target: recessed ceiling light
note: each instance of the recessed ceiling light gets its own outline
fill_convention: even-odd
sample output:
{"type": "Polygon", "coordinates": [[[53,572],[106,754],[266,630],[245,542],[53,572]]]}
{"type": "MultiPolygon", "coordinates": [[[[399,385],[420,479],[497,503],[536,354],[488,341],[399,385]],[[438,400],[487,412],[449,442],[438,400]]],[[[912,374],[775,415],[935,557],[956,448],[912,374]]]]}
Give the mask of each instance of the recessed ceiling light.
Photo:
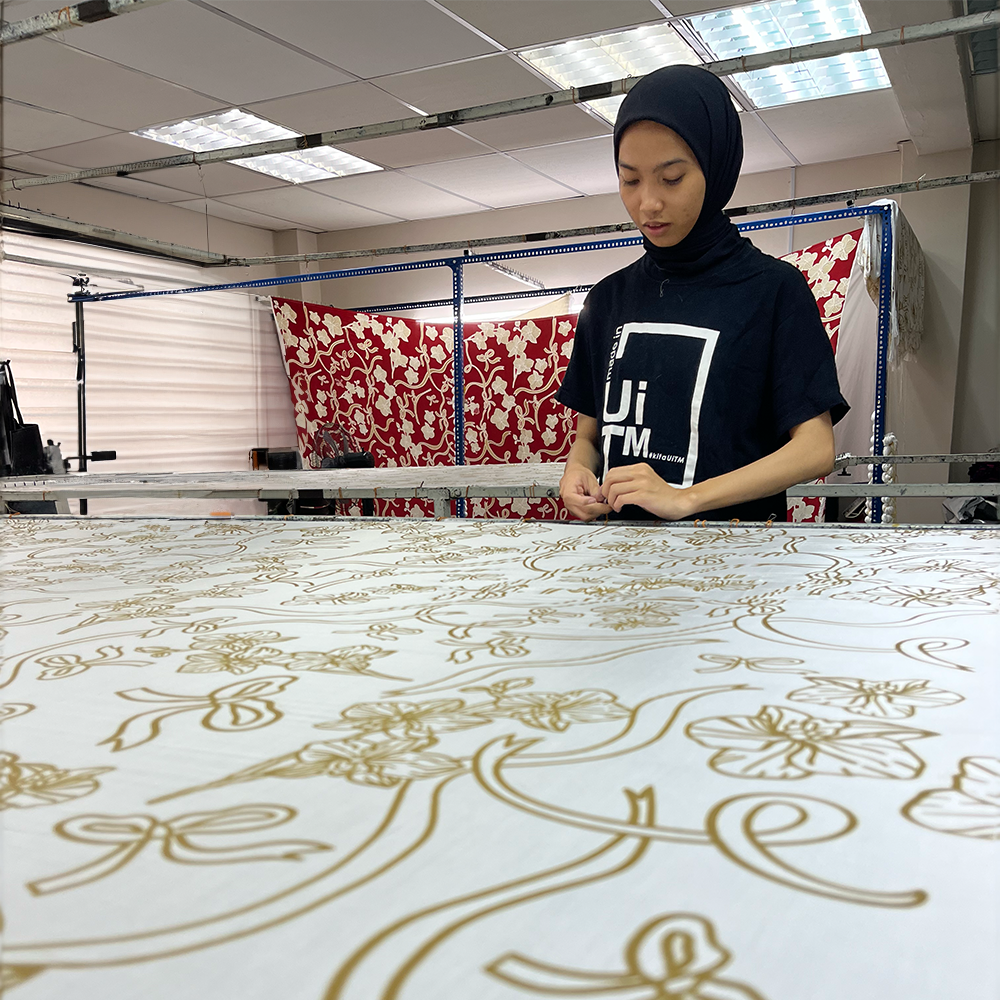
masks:
{"type": "MultiPolygon", "coordinates": [[[[131,134],[197,152],[202,152],[298,136],[302,134],[237,109],[163,126],[140,129],[131,134]]],[[[231,161],[236,165],[255,170],[296,184],[379,170],[383,168],[330,146],[324,146],[306,150],[264,155],[231,161]]]]}
{"type": "MultiPolygon", "coordinates": [[[[565,42],[518,52],[519,57],[561,87],[568,88],[604,82],[629,76],[640,77],[666,65],[681,64],[698,65],[701,61],[694,51],[669,24],[653,24],[595,37],[565,42]]],[[[619,96],[591,101],[587,106],[613,124],[623,97],[619,96]]]]}
{"type": "MultiPolygon", "coordinates": [[[[725,59],[871,32],[867,20],[857,0],[775,0],[768,2],[691,17],[685,21],[717,59],[725,59]]],[[[735,74],[732,78],[759,109],[808,100],[891,87],[878,51],[855,53],[735,74]]]]}

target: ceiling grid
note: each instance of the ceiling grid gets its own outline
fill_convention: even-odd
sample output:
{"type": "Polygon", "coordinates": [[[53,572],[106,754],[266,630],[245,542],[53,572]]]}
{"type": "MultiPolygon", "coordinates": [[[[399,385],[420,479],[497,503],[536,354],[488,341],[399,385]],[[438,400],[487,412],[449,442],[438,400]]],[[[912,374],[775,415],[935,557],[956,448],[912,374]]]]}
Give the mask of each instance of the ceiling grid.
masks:
{"type": "MultiPolygon", "coordinates": [[[[703,59],[709,50],[688,19],[733,6],[685,0],[393,0],[350,4],[316,0],[168,0],[122,17],[9,48],[5,103],[6,167],[26,178],[168,155],[169,147],[129,134],[143,128],[240,109],[301,135],[422,114],[535,94],[561,86],[517,55],[523,50],[605,37],[641,26],[673,25],[703,59]],[[74,93],[50,84],[71,63],[86,83],[74,93]]],[[[378,172],[295,184],[227,162],[89,181],[101,187],[262,228],[305,228],[315,232],[446,216],[610,193],[617,188],[610,151],[610,124],[591,108],[572,106],[457,127],[342,144],[344,151],[373,165],[378,172]]],[[[910,134],[896,87],[757,109],[733,86],[743,110],[747,172],[889,151],[910,134]]],[[[8,22],[49,11],[51,0],[6,0],[8,22]]],[[[883,27],[890,8],[915,6],[863,3],[865,11],[879,6],[883,27]]],[[[898,57],[919,60],[916,46],[898,57]]],[[[950,112],[967,120],[967,111],[955,105],[950,112]]],[[[802,6],[840,0],[799,0],[802,6]]]]}

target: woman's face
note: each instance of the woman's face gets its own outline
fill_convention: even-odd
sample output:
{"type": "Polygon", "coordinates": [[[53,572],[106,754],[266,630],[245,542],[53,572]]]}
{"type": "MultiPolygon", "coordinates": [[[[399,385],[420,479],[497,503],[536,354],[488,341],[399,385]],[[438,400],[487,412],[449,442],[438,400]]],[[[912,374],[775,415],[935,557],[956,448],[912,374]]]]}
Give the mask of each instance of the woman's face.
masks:
{"type": "Polygon", "coordinates": [[[696,158],[685,141],[673,130],[658,123],[643,120],[630,125],[620,140],[618,170],[621,199],[630,217],[644,235],[656,246],[669,247],[677,245],[690,233],[701,212],[705,194],[705,178],[696,158]]]}

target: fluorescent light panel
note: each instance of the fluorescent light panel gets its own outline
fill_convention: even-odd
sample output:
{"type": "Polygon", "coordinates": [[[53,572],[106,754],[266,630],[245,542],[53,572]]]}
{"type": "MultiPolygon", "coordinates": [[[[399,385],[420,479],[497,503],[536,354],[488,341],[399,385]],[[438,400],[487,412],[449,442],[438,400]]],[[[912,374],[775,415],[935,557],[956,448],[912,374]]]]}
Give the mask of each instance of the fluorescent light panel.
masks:
{"type": "MultiPolygon", "coordinates": [[[[653,24],[590,38],[564,42],[539,48],[520,51],[518,56],[562,88],[578,87],[631,76],[639,77],[663,66],[677,64],[698,65],[701,61],[695,52],[669,24],[653,24]]],[[[624,96],[589,101],[587,106],[613,124],[624,96]]]]}
{"type": "MultiPolygon", "coordinates": [[[[170,144],[190,151],[201,152],[294,137],[302,134],[236,108],[225,112],[163,126],[140,129],[131,134],[170,144]]],[[[235,164],[297,184],[360,173],[379,171],[381,167],[330,146],[306,150],[264,155],[231,161],[235,164]]]]}
{"type": "MultiPolygon", "coordinates": [[[[717,59],[725,59],[871,32],[858,0],[774,0],[770,2],[691,17],[685,21],[717,59]]],[[[885,88],[890,86],[879,52],[870,51],[734,74],[733,79],[759,109],[809,100],[885,88]]]]}

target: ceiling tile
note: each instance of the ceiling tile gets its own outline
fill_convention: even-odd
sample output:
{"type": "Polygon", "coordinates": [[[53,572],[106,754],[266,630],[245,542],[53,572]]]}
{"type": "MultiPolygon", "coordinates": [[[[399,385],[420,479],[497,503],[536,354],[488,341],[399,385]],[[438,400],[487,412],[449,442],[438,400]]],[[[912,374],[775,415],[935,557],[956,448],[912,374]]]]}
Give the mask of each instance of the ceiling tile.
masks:
{"type": "Polygon", "coordinates": [[[558,89],[553,85],[540,79],[522,63],[511,56],[502,54],[481,59],[409,73],[379,78],[379,85],[402,100],[419,108],[428,114],[539,94],[558,89]]]}
{"type": "Polygon", "coordinates": [[[461,131],[497,149],[504,150],[518,149],[609,134],[612,127],[576,107],[559,107],[491,120],[462,127],[461,131]]]}
{"type": "Polygon", "coordinates": [[[671,0],[665,5],[672,15],[676,17],[685,17],[716,10],[723,10],[747,5],[750,0],[739,0],[739,2],[725,2],[725,0],[671,0]]]}
{"type": "Polygon", "coordinates": [[[897,142],[910,138],[893,90],[880,90],[788,105],[758,112],[761,118],[801,163],[813,163],[842,159],[895,150],[897,142]]]}
{"type": "Polygon", "coordinates": [[[649,21],[663,19],[660,11],[647,0],[505,0],[501,3],[491,0],[444,0],[443,5],[474,26],[508,48],[523,47],[581,35],[591,35],[649,21]]]}
{"type": "Polygon", "coordinates": [[[349,76],[229,20],[215,12],[190,3],[164,3],[107,21],[99,31],[73,31],[66,34],[65,44],[209,95],[225,103],[238,104],[336,85],[351,80],[349,76]]]}
{"type": "Polygon", "coordinates": [[[296,224],[289,220],[277,218],[243,208],[232,206],[216,200],[208,199],[198,199],[189,201],[178,202],[173,206],[196,212],[204,216],[207,208],[207,214],[214,217],[241,224],[274,231],[295,228],[296,224]]]}
{"type": "Polygon", "coordinates": [[[2,105],[5,143],[22,150],[38,150],[64,143],[76,142],[111,133],[112,129],[67,115],[19,104],[4,98],[2,105]]]}
{"type": "Polygon", "coordinates": [[[169,168],[142,175],[151,178],[157,183],[191,194],[215,198],[227,195],[288,186],[288,181],[264,174],[259,171],[229,163],[210,163],[202,165],[193,165],[169,168]]]}
{"type": "MultiPolygon", "coordinates": [[[[4,48],[5,97],[37,106],[96,121],[111,128],[130,131],[146,125],[175,120],[215,110],[219,107],[218,102],[171,83],[155,79],[71,47],[53,38],[38,38],[4,48]]],[[[72,137],[48,142],[49,146],[70,142],[72,137]]],[[[136,12],[125,17],[141,17],[142,13],[136,12]]]]}
{"type": "Polygon", "coordinates": [[[344,144],[341,148],[354,155],[386,167],[401,167],[457,159],[476,155],[486,151],[481,144],[451,129],[437,129],[428,131],[354,142],[344,144]]]}
{"type": "Polygon", "coordinates": [[[571,198],[579,193],[536,173],[521,163],[503,154],[490,154],[466,159],[406,168],[405,173],[463,197],[497,208],[571,198]]]}
{"type": "Polygon", "coordinates": [[[496,51],[488,43],[430,4],[403,0],[379,0],[375,2],[319,2],[304,0],[212,0],[212,5],[324,59],[363,79],[386,73],[393,73],[496,51]]]}
{"type": "MultiPolygon", "coordinates": [[[[101,188],[150,200],[166,203],[176,202],[188,198],[187,193],[163,186],[154,182],[136,177],[105,177],[86,180],[86,185],[101,188]]],[[[141,175],[143,177],[153,177],[152,173],[141,175]]]]}
{"type": "Polygon", "coordinates": [[[127,132],[119,132],[80,142],[37,150],[40,156],[81,169],[113,165],[168,156],[180,150],[152,140],[132,135],[127,132]]]}
{"type": "Polygon", "coordinates": [[[400,221],[398,217],[345,203],[301,187],[286,186],[280,189],[228,196],[219,199],[227,204],[288,220],[301,228],[321,232],[385,224],[400,221]]]}
{"type": "Polygon", "coordinates": [[[412,117],[414,113],[410,108],[371,84],[362,82],[342,85],[249,105],[246,109],[261,117],[304,133],[332,130],[412,117]]]}
{"type": "Polygon", "coordinates": [[[68,172],[71,168],[64,164],[32,154],[22,153],[13,153],[4,157],[4,164],[5,170],[17,173],[24,176],[33,175],[50,175],[68,172]]]}
{"type": "Polygon", "coordinates": [[[519,150],[512,154],[521,162],[538,170],[550,177],[588,195],[604,194],[617,192],[618,185],[614,162],[613,141],[611,135],[602,137],[519,150]]]}
{"type": "Polygon", "coordinates": [[[755,114],[740,114],[744,144],[744,157],[741,172],[745,174],[756,173],[793,166],[793,162],[777,143],[755,114]]]}
{"type": "Polygon", "coordinates": [[[311,183],[308,188],[366,208],[386,213],[408,220],[435,218],[481,211],[485,206],[430,186],[399,172],[384,171],[311,183]]]}

